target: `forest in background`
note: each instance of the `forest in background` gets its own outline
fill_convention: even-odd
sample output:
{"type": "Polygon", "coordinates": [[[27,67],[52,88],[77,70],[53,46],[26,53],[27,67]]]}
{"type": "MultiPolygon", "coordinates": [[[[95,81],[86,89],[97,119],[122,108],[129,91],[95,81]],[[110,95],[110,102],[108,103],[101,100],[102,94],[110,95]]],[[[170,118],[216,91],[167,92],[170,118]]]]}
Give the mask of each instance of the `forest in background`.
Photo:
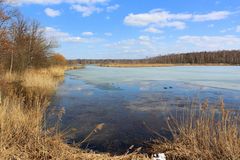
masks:
{"type": "Polygon", "coordinates": [[[240,50],[225,50],[221,51],[212,51],[206,52],[208,51],[200,52],[185,53],[177,54],[171,54],[153,57],[149,58],[141,59],[85,59],[69,60],[69,63],[76,64],[76,63],[85,64],[110,64],[108,63],[115,64],[222,64],[239,65],[240,63],[240,50]]]}

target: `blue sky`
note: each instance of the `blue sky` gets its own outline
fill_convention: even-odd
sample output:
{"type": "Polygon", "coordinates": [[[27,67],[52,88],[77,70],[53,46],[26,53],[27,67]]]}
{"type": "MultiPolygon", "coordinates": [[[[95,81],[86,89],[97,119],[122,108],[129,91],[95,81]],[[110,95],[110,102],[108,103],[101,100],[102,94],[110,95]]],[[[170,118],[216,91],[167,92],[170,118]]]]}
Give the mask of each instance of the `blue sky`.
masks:
{"type": "Polygon", "coordinates": [[[191,0],[169,0],[165,1],[161,0],[7,0],[12,4],[17,5],[25,16],[30,19],[35,19],[39,21],[46,32],[46,36],[51,39],[58,42],[59,46],[55,51],[60,53],[69,59],[82,58],[92,59],[97,58],[142,58],[172,53],[177,53],[195,51],[204,51],[230,49],[240,49],[240,0],[201,0],[197,1],[191,0]]]}

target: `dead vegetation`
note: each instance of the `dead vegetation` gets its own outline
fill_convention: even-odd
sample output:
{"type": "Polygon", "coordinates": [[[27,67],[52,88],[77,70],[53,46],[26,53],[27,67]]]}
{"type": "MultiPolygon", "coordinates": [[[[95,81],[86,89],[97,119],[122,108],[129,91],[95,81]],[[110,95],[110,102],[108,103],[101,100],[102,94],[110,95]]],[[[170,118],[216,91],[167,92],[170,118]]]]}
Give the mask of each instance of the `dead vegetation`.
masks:
{"type": "Polygon", "coordinates": [[[197,108],[197,110],[190,108],[185,112],[184,116],[179,117],[178,120],[169,119],[169,127],[172,132],[173,136],[173,141],[163,140],[164,141],[157,140],[152,144],[151,148],[153,153],[164,152],[169,159],[182,159],[195,160],[199,159],[208,160],[217,160],[221,159],[224,160],[228,159],[231,160],[235,160],[240,159],[240,117],[238,111],[230,111],[225,109],[223,101],[216,107],[209,107],[207,101],[201,105],[201,109],[197,108]]]}
{"type": "Polygon", "coordinates": [[[139,155],[135,153],[129,155],[117,156],[113,157],[108,154],[98,154],[91,152],[84,151],[78,148],[71,147],[64,143],[63,135],[50,129],[46,130],[44,128],[45,111],[50,101],[50,97],[55,91],[57,84],[62,80],[58,76],[63,76],[65,68],[58,67],[58,68],[43,69],[37,70],[27,70],[22,74],[13,74],[7,73],[1,76],[1,89],[2,97],[0,105],[0,155],[1,159],[22,159],[26,160],[31,159],[45,160],[52,159],[67,159],[71,160],[76,159],[91,160],[98,159],[102,160],[119,159],[125,160],[136,159],[148,159],[143,155],[139,155]]]}

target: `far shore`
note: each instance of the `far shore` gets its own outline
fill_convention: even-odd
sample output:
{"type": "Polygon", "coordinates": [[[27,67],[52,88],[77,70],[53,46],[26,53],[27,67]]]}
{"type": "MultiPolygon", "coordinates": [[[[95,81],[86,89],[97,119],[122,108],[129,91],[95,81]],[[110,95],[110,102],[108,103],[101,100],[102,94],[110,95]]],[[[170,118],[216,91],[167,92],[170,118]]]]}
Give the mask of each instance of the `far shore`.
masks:
{"type": "Polygon", "coordinates": [[[118,63],[108,63],[106,64],[96,64],[97,66],[106,67],[121,67],[125,68],[136,67],[166,67],[183,66],[235,66],[230,64],[216,63],[200,64],[155,64],[139,63],[134,64],[118,63]]]}

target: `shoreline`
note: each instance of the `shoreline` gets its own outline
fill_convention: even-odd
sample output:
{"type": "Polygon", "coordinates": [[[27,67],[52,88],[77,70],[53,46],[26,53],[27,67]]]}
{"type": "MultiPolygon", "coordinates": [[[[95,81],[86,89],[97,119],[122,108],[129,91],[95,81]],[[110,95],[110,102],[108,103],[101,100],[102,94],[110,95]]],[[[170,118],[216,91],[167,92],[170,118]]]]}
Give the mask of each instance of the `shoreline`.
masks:
{"type": "Polygon", "coordinates": [[[213,64],[215,63],[207,64],[156,64],[150,63],[152,64],[138,63],[134,64],[118,63],[111,63],[107,64],[96,64],[97,66],[104,67],[116,67],[123,68],[140,67],[168,67],[185,66],[191,66],[189,67],[194,66],[239,66],[237,65],[225,64],[219,63],[221,64],[213,64]]]}

